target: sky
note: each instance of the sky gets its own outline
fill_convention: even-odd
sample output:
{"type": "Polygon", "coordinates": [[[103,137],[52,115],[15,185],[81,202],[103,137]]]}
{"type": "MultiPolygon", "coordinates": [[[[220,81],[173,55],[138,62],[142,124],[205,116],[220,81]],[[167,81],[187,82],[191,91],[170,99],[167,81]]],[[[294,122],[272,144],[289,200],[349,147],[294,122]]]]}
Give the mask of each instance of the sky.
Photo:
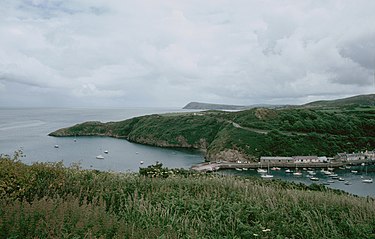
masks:
{"type": "Polygon", "coordinates": [[[183,0],[0,0],[0,107],[182,107],[190,101],[225,104],[247,105],[256,104],[301,104],[316,100],[341,98],[354,95],[375,93],[374,71],[375,65],[375,1],[367,0],[183,0]]]}

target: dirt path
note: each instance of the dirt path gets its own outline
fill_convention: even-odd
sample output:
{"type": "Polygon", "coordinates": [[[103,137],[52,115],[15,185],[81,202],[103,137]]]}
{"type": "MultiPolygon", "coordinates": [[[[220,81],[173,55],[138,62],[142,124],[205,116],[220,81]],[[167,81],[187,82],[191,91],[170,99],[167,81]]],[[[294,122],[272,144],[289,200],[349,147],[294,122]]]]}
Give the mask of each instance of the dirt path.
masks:
{"type": "MultiPolygon", "coordinates": [[[[242,126],[237,123],[233,122],[230,121],[230,122],[235,128],[239,128],[245,130],[253,132],[260,134],[267,134],[272,130],[265,130],[253,128],[245,127],[242,126]]],[[[308,135],[305,133],[295,132],[279,131],[282,134],[287,136],[298,135],[304,135],[302,136],[308,135]]]]}

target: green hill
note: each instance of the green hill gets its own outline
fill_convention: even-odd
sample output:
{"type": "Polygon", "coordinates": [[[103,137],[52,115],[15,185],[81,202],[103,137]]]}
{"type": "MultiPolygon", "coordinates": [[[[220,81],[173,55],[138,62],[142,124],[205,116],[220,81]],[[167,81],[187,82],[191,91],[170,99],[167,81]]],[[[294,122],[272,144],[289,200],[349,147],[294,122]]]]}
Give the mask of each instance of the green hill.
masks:
{"type": "Polygon", "coordinates": [[[133,118],[124,121],[103,123],[97,122],[87,122],[53,132],[50,136],[107,136],[121,138],[134,142],[161,147],[178,147],[199,149],[203,151],[208,160],[236,160],[241,159],[257,161],[260,156],[320,155],[333,156],[338,152],[351,152],[361,150],[373,150],[375,146],[375,107],[343,108],[332,110],[313,108],[315,109],[272,109],[258,108],[236,112],[210,111],[195,113],[152,115],[133,118]]]}
{"type": "Polygon", "coordinates": [[[375,94],[371,94],[367,95],[359,95],[342,99],[332,100],[327,100],[317,101],[305,104],[303,107],[312,107],[316,108],[327,107],[338,107],[359,106],[363,106],[361,107],[368,106],[375,106],[375,94]]]}

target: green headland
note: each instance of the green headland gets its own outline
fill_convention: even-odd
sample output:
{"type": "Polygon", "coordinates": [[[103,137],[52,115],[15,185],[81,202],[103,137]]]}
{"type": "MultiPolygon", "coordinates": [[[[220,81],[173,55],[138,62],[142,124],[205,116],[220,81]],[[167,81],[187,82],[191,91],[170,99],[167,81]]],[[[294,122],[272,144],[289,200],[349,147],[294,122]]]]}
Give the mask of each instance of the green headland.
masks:
{"type": "Polygon", "coordinates": [[[375,95],[363,95],[345,99],[330,101],[321,101],[299,106],[288,106],[276,108],[255,108],[234,112],[217,111],[211,110],[200,112],[195,112],[142,116],[118,122],[86,122],[50,133],[51,136],[107,136],[121,138],[138,143],[162,147],[175,147],[199,149],[203,151],[206,159],[211,161],[222,160],[232,161],[242,159],[249,161],[257,161],[260,156],[282,156],[305,155],[332,156],[340,152],[355,152],[375,149],[375,95]]]}

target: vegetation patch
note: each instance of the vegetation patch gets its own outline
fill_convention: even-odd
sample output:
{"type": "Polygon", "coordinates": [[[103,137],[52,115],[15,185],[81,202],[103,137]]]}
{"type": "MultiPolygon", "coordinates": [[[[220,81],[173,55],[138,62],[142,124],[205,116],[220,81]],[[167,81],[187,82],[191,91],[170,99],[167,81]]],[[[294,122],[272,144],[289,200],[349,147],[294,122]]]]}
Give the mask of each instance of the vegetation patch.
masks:
{"type": "Polygon", "coordinates": [[[61,163],[24,165],[18,160],[18,156],[13,157],[1,155],[0,160],[0,238],[223,238],[375,238],[375,203],[373,198],[356,197],[340,191],[328,189],[319,185],[310,186],[273,180],[269,181],[253,178],[243,178],[197,173],[186,170],[168,169],[159,164],[141,169],[139,173],[113,173],[90,170],[82,170],[77,167],[64,168],[61,163]]]}

